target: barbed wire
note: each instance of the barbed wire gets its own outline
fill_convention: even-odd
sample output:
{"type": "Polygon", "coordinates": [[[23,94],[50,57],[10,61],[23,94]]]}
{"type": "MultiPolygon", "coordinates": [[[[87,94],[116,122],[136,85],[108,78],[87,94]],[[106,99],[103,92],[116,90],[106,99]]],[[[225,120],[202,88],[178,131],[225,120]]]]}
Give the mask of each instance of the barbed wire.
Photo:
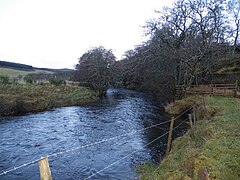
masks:
{"type": "MultiPolygon", "coordinates": [[[[151,126],[138,130],[131,131],[131,132],[120,135],[105,139],[91,143],[78,147],[70,149],[69,149],[59,152],[51,154],[45,156],[27,163],[21,164],[23,165],[16,166],[7,170],[3,170],[0,174],[0,176],[1,176],[16,170],[30,165],[35,163],[42,159],[44,159],[46,157],[48,158],[60,155],[74,151],[85,148],[95,145],[97,145],[106,142],[126,136],[136,134],[138,132],[144,131],[158,126],[172,121],[170,120],[162,122],[151,126]]],[[[192,106],[186,110],[176,117],[173,119],[175,120],[179,118],[181,116],[188,111],[194,107],[192,106]]]]}
{"type": "MultiPolygon", "coordinates": [[[[93,174],[83,179],[85,180],[89,179],[93,177],[107,169],[119,163],[123,160],[138,152],[142,150],[142,149],[140,150],[136,150],[120,159],[114,162],[100,170],[93,174]]],[[[169,131],[151,141],[142,147],[144,148],[158,140],[163,137],[169,133],[169,131]]],[[[175,127],[174,126],[173,130],[175,129],[185,122],[185,120],[179,124],[175,127]]]]}
{"type": "Polygon", "coordinates": [[[38,161],[43,159],[46,157],[42,157],[40,158],[27,163],[14,167],[1,173],[0,172],[0,176],[4,175],[11,172],[16,170],[30,165],[33,164],[37,163],[38,161]]]}
{"type": "Polygon", "coordinates": [[[98,141],[88,144],[78,147],[70,149],[56,153],[55,153],[45,156],[49,158],[50,157],[56,156],[70,152],[85,148],[95,145],[96,145],[106,142],[126,136],[136,134],[138,132],[144,131],[151,128],[167,123],[171,121],[170,119],[169,121],[167,121],[153,125],[143,129],[139,130],[135,130],[128,133],[123,134],[109,138],[98,141]]]}
{"type": "MultiPolygon", "coordinates": [[[[118,160],[114,162],[102,169],[91,175],[86,178],[85,179],[85,180],[89,179],[94,176],[109,168],[114,165],[119,163],[121,161],[134,154],[140,150],[136,150],[131,153],[118,160]]],[[[165,133],[161,136],[160,136],[152,141],[148,143],[144,146],[143,147],[143,148],[147,146],[156,141],[165,135],[169,133],[167,132],[165,133]]]]}
{"type": "MultiPolygon", "coordinates": [[[[182,125],[180,122],[178,125],[174,127],[173,131],[177,129],[180,125],[182,125]]],[[[158,153],[160,152],[156,152],[150,155],[153,156],[154,156],[158,153]]],[[[152,151],[155,147],[153,147],[148,150],[152,151]]],[[[188,120],[188,119],[187,117],[184,121],[183,119],[184,122],[188,120]]],[[[175,124],[175,123],[174,122],[174,124],[175,124]]]]}
{"type": "MultiPolygon", "coordinates": [[[[135,130],[128,133],[127,133],[120,135],[105,139],[95,142],[88,144],[75,148],[70,149],[60,152],[51,154],[46,156],[47,157],[49,158],[50,157],[56,156],[70,152],[81,149],[86,148],[90,146],[96,145],[106,142],[126,136],[136,134],[138,132],[144,131],[160,125],[167,124],[165,123],[171,122],[171,120],[167,120],[169,121],[166,121],[159,123],[156,124],[139,130],[135,130]]],[[[186,110],[175,118],[173,119],[175,120],[177,119],[182,115],[191,109],[192,109],[193,106],[192,106],[186,110]]]]}

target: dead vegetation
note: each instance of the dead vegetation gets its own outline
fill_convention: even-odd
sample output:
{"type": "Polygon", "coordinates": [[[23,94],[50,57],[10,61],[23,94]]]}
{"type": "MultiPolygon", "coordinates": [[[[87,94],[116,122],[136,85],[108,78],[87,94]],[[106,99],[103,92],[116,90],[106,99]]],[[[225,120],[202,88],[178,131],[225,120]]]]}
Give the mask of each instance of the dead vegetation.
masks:
{"type": "Polygon", "coordinates": [[[47,84],[38,85],[34,84],[0,84],[0,116],[16,115],[20,115],[31,112],[37,112],[46,110],[51,109],[57,107],[66,106],[79,105],[96,100],[97,98],[97,94],[87,88],[78,86],[70,86],[62,85],[58,86],[47,84]]]}

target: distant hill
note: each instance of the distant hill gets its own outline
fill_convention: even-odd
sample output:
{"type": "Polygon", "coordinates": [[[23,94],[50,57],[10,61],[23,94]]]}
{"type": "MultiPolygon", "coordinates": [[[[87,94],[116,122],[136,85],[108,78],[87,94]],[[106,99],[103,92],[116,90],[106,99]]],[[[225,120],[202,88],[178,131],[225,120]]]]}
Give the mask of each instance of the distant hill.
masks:
{"type": "Polygon", "coordinates": [[[11,62],[4,61],[0,61],[0,67],[5,68],[9,68],[19,70],[28,71],[41,70],[45,71],[60,72],[73,72],[76,70],[64,68],[62,69],[58,69],[46,68],[42,68],[34,67],[30,65],[23,64],[11,62]]]}
{"type": "Polygon", "coordinates": [[[28,77],[32,78],[36,80],[42,79],[41,80],[45,79],[49,79],[50,77],[54,77],[67,80],[73,79],[72,78],[75,71],[75,70],[66,68],[60,69],[42,68],[34,67],[30,65],[23,64],[10,62],[4,61],[0,61],[0,75],[6,75],[13,78],[18,77],[23,77],[21,76],[28,77]]]}
{"type": "Polygon", "coordinates": [[[66,68],[58,69],[46,68],[42,68],[32,67],[36,70],[41,70],[46,71],[59,72],[73,72],[76,70],[66,68]]]}
{"type": "Polygon", "coordinates": [[[0,67],[6,68],[10,68],[18,70],[28,71],[32,71],[34,70],[33,66],[23,64],[10,62],[4,61],[0,61],[0,67]]]}

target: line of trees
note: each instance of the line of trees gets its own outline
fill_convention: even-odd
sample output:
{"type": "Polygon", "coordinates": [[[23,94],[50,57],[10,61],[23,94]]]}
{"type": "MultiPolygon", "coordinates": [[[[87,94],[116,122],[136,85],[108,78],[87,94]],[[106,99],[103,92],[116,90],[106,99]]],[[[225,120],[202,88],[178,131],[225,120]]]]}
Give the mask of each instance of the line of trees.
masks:
{"type": "Polygon", "coordinates": [[[93,88],[104,92],[110,84],[114,84],[118,83],[131,88],[148,91],[166,98],[174,96],[174,87],[177,83],[183,85],[183,90],[189,87],[193,83],[197,83],[198,75],[210,74],[216,71],[225,61],[233,56],[239,44],[240,18],[240,0],[176,0],[171,7],[166,7],[161,11],[157,11],[159,18],[147,22],[145,26],[146,33],[149,37],[149,40],[139,45],[134,49],[126,52],[122,61],[115,61],[115,58],[111,50],[107,50],[102,47],[92,49],[86,53],[79,59],[79,63],[76,67],[78,71],[78,80],[86,82],[93,88]]]}

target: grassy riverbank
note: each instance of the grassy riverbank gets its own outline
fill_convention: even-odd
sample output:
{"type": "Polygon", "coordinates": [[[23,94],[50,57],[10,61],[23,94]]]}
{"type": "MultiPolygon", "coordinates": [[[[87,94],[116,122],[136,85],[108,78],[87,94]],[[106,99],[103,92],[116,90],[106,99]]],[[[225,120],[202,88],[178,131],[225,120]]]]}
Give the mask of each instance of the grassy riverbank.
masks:
{"type": "MultiPolygon", "coordinates": [[[[224,97],[207,97],[205,103],[205,109],[204,116],[196,124],[193,129],[190,130],[183,136],[174,140],[171,154],[165,159],[164,159],[159,167],[155,167],[147,165],[138,169],[143,175],[140,179],[157,179],[155,180],[164,179],[224,179],[240,179],[240,131],[240,99],[224,97]],[[213,113],[215,117],[212,117],[213,113]]],[[[187,105],[184,99],[182,104],[187,105]]],[[[177,104],[181,104],[179,101],[177,104]]],[[[180,109],[183,106],[179,106],[180,109]]]]}
{"type": "Polygon", "coordinates": [[[0,116],[19,115],[31,112],[37,112],[51,109],[57,107],[68,106],[79,105],[97,100],[97,94],[85,87],[73,86],[62,85],[58,86],[47,84],[40,85],[32,84],[0,84],[0,116]]]}

